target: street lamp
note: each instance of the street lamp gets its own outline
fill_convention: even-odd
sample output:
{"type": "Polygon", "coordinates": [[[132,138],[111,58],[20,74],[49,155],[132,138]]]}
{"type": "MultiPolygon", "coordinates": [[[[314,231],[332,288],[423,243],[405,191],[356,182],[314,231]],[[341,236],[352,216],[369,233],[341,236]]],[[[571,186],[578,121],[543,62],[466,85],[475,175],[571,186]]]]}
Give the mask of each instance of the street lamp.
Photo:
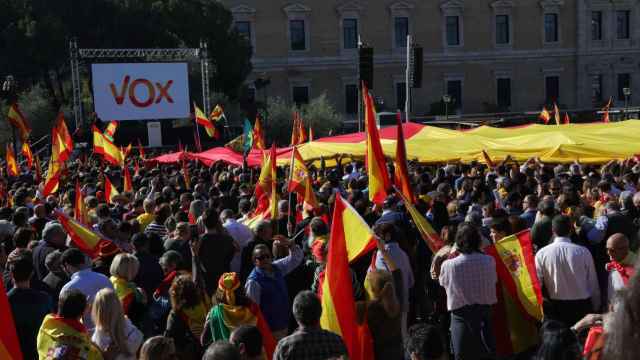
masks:
{"type": "Polygon", "coordinates": [[[625,119],[629,118],[628,117],[628,114],[627,114],[629,102],[629,97],[630,97],[632,92],[630,87],[624,87],[623,89],[623,93],[625,97],[625,119]]]}
{"type": "Polygon", "coordinates": [[[448,121],[448,106],[451,101],[451,96],[447,94],[446,94],[442,96],[442,99],[445,104],[445,121],[448,121]]]}

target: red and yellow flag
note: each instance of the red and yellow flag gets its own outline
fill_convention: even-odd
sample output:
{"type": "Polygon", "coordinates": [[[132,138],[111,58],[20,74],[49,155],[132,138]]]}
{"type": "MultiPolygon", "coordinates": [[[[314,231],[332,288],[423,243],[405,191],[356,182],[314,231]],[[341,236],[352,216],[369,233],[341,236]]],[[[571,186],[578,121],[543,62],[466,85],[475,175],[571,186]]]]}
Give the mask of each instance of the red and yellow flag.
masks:
{"type": "Polygon", "coordinates": [[[8,119],[12,126],[18,129],[21,141],[25,142],[31,132],[30,126],[25,116],[23,115],[18,106],[17,102],[9,107],[8,119]]]}
{"type": "Polygon", "coordinates": [[[489,155],[486,150],[483,149],[482,151],[482,155],[486,165],[491,169],[495,168],[496,166],[489,155]]]}
{"type": "Polygon", "coordinates": [[[42,171],[40,161],[38,156],[36,154],[35,156],[35,178],[36,184],[40,184],[40,183],[42,179],[42,171]]]}
{"type": "Polygon", "coordinates": [[[566,111],[564,116],[563,123],[564,124],[570,124],[570,118],[568,113],[566,111]]]}
{"type": "Polygon", "coordinates": [[[21,360],[23,357],[12,313],[11,307],[9,303],[5,287],[2,279],[0,279],[0,320],[3,325],[2,331],[0,331],[0,359],[15,360],[21,360]]]}
{"type": "Polygon", "coordinates": [[[610,122],[609,113],[610,108],[612,104],[612,97],[610,97],[607,103],[602,110],[604,112],[603,115],[602,121],[605,123],[609,123],[610,122]]]}
{"type": "Polygon", "coordinates": [[[93,126],[92,128],[93,136],[94,153],[99,154],[103,156],[104,160],[115,166],[119,166],[123,164],[124,158],[121,150],[114,144],[110,141],[101,133],[97,127],[93,126]]]}
{"type": "Polygon", "coordinates": [[[71,154],[73,150],[73,143],[72,138],[70,134],[66,125],[63,113],[59,111],[52,134],[52,142],[59,142],[59,161],[63,162],[67,160],[71,154]]]}
{"type": "Polygon", "coordinates": [[[320,324],[323,329],[333,332],[342,337],[347,348],[350,359],[361,360],[374,358],[371,337],[366,322],[360,327],[357,322],[356,311],[349,268],[348,239],[352,231],[348,223],[344,223],[344,213],[348,212],[346,202],[337,193],[336,198],[331,229],[330,242],[324,279],[321,285],[322,289],[322,295],[321,299],[322,309],[320,324]]]}
{"type": "Polygon", "coordinates": [[[298,144],[299,144],[298,136],[299,134],[298,130],[299,126],[299,121],[300,121],[299,117],[299,113],[296,111],[297,112],[293,112],[293,121],[291,139],[290,146],[294,146],[298,144]]]}
{"type": "MultiPolygon", "coordinates": [[[[59,148],[59,141],[54,140],[52,144],[52,151],[51,156],[48,162],[48,167],[44,187],[43,194],[45,197],[56,192],[58,188],[59,182],[62,172],[61,162],[59,156],[60,151],[59,148]]],[[[52,136],[56,134],[55,130],[52,132],[52,136]]],[[[38,162],[37,167],[39,167],[39,159],[38,162]]]]}
{"type": "Polygon", "coordinates": [[[16,158],[11,144],[7,144],[6,147],[6,158],[7,172],[8,176],[15,176],[13,177],[20,175],[19,168],[17,164],[16,158]]]}
{"type": "Polygon", "coordinates": [[[363,82],[363,95],[365,111],[365,125],[367,149],[365,159],[365,165],[367,169],[369,185],[368,188],[369,200],[377,204],[382,204],[387,195],[387,190],[390,186],[390,181],[387,170],[384,154],[382,150],[379,133],[376,123],[376,113],[372,97],[367,88],[363,82]]]}
{"type": "Polygon", "coordinates": [[[116,294],[122,305],[125,314],[127,314],[132,303],[134,302],[136,289],[132,282],[128,281],[121,277],[116,276],[112,276],[109,278],[114,288],[116,294]]]}
{"type": "Polygon", "coordinates": [[[98,254],[101,244],[106,243],[112,243],[112,241],[103,237],[77,221],[71,218],[67,215],[59,211],[55,211],[54,213],[66,232],[77,247],[86,254],[92,258],[95,258],[98,254]]]}
{"type": "Polygon", "coordinates": [[[314,134],[313,127],[310,126],[309,129],[309,142],[315,141],[314,140],[314,134]]]}
{"type": "Polygon", "coordinates": [[[74,219],[83,224],[87,224],[86,217],[86,212],[84,204],[84,198],[81,189],[79,180],[76,180],[75,190],[74,209],[74,219]]]}
{"type": "Polygon", "coordinates": [[[138,149],[140,158],[144,160],[145,158],[145,154],[144,149],[141,143],[140,139],[137,140],[138,144],[138,149]]]}
{"type": "Polygon", "coordinates": [[[397,192],[402,199],[415,225],[423,240],[434,255],[438,250],[444,246],[444,242],[439,235],[433,228],[427,219],[422,215],[402,192],[397,192]]]}
{"type": "Polygon", "coordinates": [[[117,189],[111,182],[109,178],[105,174],[104,179],[104,188],[105,188],[104,192],[105,200],[108,203],[113,203],[113,198],[119,195],[119,193],[117,189]]]}
{"type": "Polygon", "coordinates": [[[411,186],[409,176],[407,161],[406,145],[403,132],[401,116],[399,110],[396,117],[397,121],[397,131],[396,154],[394,161],[395,170],[394,175],[394,182],[396,187],[403,193],[405,197],[413,203],[415,200],[411,186]]]}
{"type": "Polygon", "coordinates": [[[209,116],[210,121],[215,124],[223,118],[225,118],[225,115],[223,109],[221,105],[217,104],[212,111],[209,116]]]}
{"type": "Polygon", "coordinates": [[[104,134],[106,138],[113,142],[114,140],[114,136],[119,124],[117,121],[111,121],[107,126],[105,130],[104,134]]]}
{"type": "Polygon", "coordinates": [[[307,137],[307,132],[303,122],[301,118],[300,117],[298,132],[298,143],[301,144],[307,142],[308,136],[307,137]]]}
{"type": "Polygon", "coordinates": [[[497,292],[498,302],[494,316],[496,323],[494,330],[496,336],[498,354],[506,356],[522,351],[536,344],[538,340],[536,323],[542,320],[542,295],[540,283],[537,277],[531,239],[529,229],[504,238],[486,248],[484,252],[495,259],[497,275],[499,279],[497,292]]]}
{"type": "Polygon", "coordinates": [[[253,129],[253,147],[258,148],[256,149],[264,150],[266,149],[264,131],[262,127],[260,119],[257,116],[253,129]]]}
{"type": "Polygon", "coordinates": [[[22,145],[21,153],[25,158],[27,162],[27,165],[30,169],[33,165],[33,155],[30,146],[28,142],[24,142],[22,145]]]}
{"type": "Polygon", "coordinates": [[[214,125],[209,118],[205,115],[203,111],[197,107],[194,101],[194,105],[195,119],[197,124],[203,126],[207,133],[210,138],[218,138],[219,135],[216,133],[216,129],[214,125]]]}
{"type": "Polygon", "coordinates": [[[291,173],[288,187],[288,191],[297,193],[299,199],[302,199],[303,206],[308,209],[313,209],[318,207],[318,203],[314,191],[313,192],[311,177],[309,171],[296,147],[293,147],[290,168],[291,173]]]}
{"type": "Polygon", "coordinates": [[[543,105],[543,108],[538,117],[543,121],[545,125],[548,124],[548,123],[550,119],[550,114],[548,110],[543,105]]]}
{"type": "Polygon", "coordinates": [[[554,119],[556,123],[556,125],[560,125],[560,114],[559,109],[556,103],[554,103],[554,119]]]}
{"type": "Polygon", "coordinates": [[[132,193],[133,191],[132,178],[129,170],[129,166],[125,164],[123,167],[123,191],[126,192],[132,193]]]}

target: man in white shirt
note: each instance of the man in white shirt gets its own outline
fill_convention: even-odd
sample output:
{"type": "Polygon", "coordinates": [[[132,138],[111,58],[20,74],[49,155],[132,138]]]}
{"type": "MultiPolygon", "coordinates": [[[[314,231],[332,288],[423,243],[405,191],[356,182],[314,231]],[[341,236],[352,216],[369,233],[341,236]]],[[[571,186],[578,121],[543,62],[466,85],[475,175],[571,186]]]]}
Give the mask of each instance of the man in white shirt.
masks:
{"type": "Polygon", "coordinates": [[[233,211],[229,209],[224,209],[220,215],[220,219],[223,226],[238,245],[239,249],[236,249],[236,252],[230,264],[230,270],[239,274],[241,270],[241,257],[242,251],[253,238],[253,234],[249,227],[236,221],[233,216],[233,211]]]}
{"type": "Polygon", "coordinates": [[[537,275],[543,287],[545,298],[543,306],[546,319],[553,319],[564,323],[568,328],[588,314],[600,310],[600,290],[594,264],[593,257],[587,248],[572,243],[570,237],[572,226],[569,216],[559,215],[552,219],[552,231],[555,237],[552,243],[540,249],[536,255],[535,260],[537,275]]]}

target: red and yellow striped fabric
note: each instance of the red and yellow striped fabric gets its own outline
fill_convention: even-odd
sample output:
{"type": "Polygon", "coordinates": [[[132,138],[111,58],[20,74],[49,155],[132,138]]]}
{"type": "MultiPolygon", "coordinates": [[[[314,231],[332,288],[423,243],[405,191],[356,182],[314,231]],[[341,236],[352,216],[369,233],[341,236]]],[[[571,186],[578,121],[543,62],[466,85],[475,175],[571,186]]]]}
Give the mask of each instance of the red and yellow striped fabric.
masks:
{"type": "Polygon", "coordinates": [[[104,188],[105,201],[108,203],[113,203],[114,196],[115,197],[119,195],[119,193],[117,189],[111,182],[109,178],[105,174],[104,179],[104,188]]]}
{"type": "Polygon", "coordinates": [[[255,123],[253,129],[253,147],[262,150],[266,150],[264,129],[262,127],[261,122],[259,118],[256,118],[255,123]]]}
{"type": "Polygon", "coordinates": [[[133,192],[132,178],[129,170],[129,166],[125,164],[123,167],[123,179],[124,177],[123,186],[123,191],[126,192],[133,192]]]}
{"type": "Polygon", "coordinates": [[[211,121],[204,113],[194,102],[194,106],[195,118],[197,124],[202,126],[205,128],[206,132],[210,138],[217,138],[216,129],[211,121]]]}
{"type": "Polygon", "coordinates": [[[396,116],[397,124],[396,156],[394,160],[395,171],[394,172],[394,181],[395,185],[404,195],[408,199],[414,204],[415,200],[411,186],[408,169],[407,160],[406,147],[403,130],[401,115],[399,111],[398,111],[396,116]]]}
{"type": "Polygon", "coordinates": [[[135,294],[136,290],[135,285],[123,278],[116,276],[111,276],[110,280],[114,288],[115,292],[123,307],[124,313],[128,315],[130,305],[132,304],[135,299],[135,294]]]}
{"type": "Polygon", "coordinates": [[[78,221],[83,224],[87,223],[85,206],[84,205],[84,199],[82,194],[79,180],[76,180],[75,190],[74,209],[74,218],[78,221]]]}
{"type": "Polygon", "coordinates": [[[73,219],[72,219],[67,215],[59,211],[55,211],[55,215],[71,239],[78,248],[92,258],[96,257],[100,247],[100,244],[106,242],[112,242],[105,238],[73,219]]]}
{"type": "Polygon", "coordinates": [[[290,168],[291,173],[288,187],[288,191],[297,193],[299,197],[303,199],[303,206],[308,209],[313,209],[318,207],[318,203],[312,187],[311,178],[309,171],[296,147],[293,147],[290,168]]]}
{"type": "Polygon", "coordinates": [[[25,142],[31,132],[30,126],[26,118],[22,113],[19,108],[17,104],[14,104],[9,107],[8,116],[8,120],[11,124],[13,126],[18,129],[21,141],[25,142]]]}
{"type": "Polygon", "coordinates": [[[120,166],[124,163],[124,158],[121,150],[114,144],[110,141],[101,133],[97,127],[93,126],[92,131],[93,131],[94,153],[103,155],[104,160],[115,166],[120,166]]]}
{"type": "Polygon", "coordinates": [[[15,360],[19,360],[23,359],[20,345],[15,326],[15,324],[3,281],[4,280],[0,279],[0,320],[4,329],[0,333],[0,359],[15,360]]]}
{"type": "Polygon", "coordinates": [[[55,124],[53,131],[52,137],[52,141],[59,141],[59,161],[63,162],[67,160],[70,156],[73,150],[73,143],[72,138],[67,128],[63,113],[59,111],[55,124]]]}
{"type": "Polygon", "coordinates": [[[381,204],[385,200],[390,183],[384,155],[380,141],[380,137],[376,122],[376,113],[372,97],[367,88],[363,83],[362,89],[364,102],[365,114],[365,120],[366,142],[367,146],[366,150],[365,163],[367,171],[369,186],[368,188],[369,200],[376,204],[381,204]]]}
{"type": "Polygon", "coordinates": [[[110,121],[105,130],[104,134],[106,138],[113,142],[114,140],[114,136],[119,124],[117,121],[110,121]]]}
{"type": "Polygon", "coordinates": [[[435,231],[429,222],[415,207],[408,198],[406,198],[402,192],[398,192],[402,199],[412,219],[415,226],[431,252],[435,254],[438,250],[444,246],[444,243],[437,232],[435,231]]]}
{"type": "Polygon", "coordinates": [[[27,165],[30,169],[33,165],[33,155],[30,146],[28,142],[24,142],[22,145],[21,153],[25,158],[27,162],[27,165]]]}
{"type": "Polygon", "coordinates": [[[13,149],[12,145],[7,143],[6,148],[6,160],[7,172],[8,176],[12,176],[14,177],[19,175],[20,174],[19,170],[13,149]]]}
{"type": "Polygon", "coordinates": [[[37,340],[37,348],[40,359],[74,359],[97,360],[103,360],[102,352],[93,344],[89,335],[83,325],[79,322],[63,318],[50,314],[45,317],[38,333],[37,340]]]}

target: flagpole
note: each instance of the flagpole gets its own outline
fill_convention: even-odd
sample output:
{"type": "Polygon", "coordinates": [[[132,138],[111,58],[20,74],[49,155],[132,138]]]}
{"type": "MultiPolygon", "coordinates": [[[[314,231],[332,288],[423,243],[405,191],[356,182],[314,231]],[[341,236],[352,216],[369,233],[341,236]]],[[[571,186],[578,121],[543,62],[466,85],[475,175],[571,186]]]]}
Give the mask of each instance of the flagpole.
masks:
{"type": "MultiPolygon", "coordinates": [[[[293,196],[293,192],[289,190],[288,209],[288,222],[287,231],[289,236],[291,236],[293,232],[292,216],[291,215],[293,196]]],[[[295,144],[292,148],[291,152],[291,156],[289,174],[289,182],[287,186],[289,186],[290,185],[293,178],[294,162],[294,157],[295,151],[297,147],[295,144]]]]}
{"type": "Polygon", "coordinates": [[[195,113],[194,116],[194,120],[196,128],[196,133],[195,131],[196,137],[196,138],[201,148],[201,141],[199,129],[199,126],[195,116],[195,113]]]}

